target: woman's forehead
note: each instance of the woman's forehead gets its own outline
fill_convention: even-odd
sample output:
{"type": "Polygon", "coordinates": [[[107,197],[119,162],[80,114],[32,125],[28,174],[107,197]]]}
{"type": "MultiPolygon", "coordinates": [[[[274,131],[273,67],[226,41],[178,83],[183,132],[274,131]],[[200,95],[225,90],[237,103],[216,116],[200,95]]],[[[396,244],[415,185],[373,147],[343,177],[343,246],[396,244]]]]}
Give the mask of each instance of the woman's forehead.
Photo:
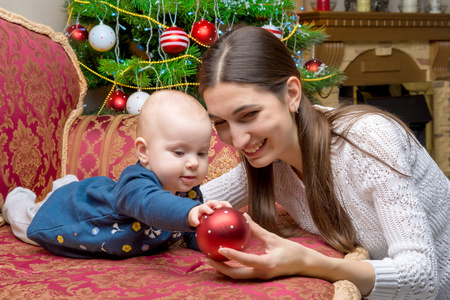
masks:
{"type": "Polygon", "coordinates": [[[221,83],[213,87],[206,89],[204,93],[204,97],[205,103],[208,109],[215,108],[223,109],[228,108],[234,110],[236,106],[239,106],[253,103],[257,101],[259,92],[251,86],[231,83],[221,83]]]}

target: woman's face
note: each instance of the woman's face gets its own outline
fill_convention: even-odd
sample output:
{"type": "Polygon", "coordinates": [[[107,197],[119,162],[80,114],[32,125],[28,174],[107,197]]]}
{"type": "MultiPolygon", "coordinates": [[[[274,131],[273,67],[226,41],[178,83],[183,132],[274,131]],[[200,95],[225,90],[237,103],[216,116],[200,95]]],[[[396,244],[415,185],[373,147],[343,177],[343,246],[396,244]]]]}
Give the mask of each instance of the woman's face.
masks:
{"type": "Polygon", "coordinates": [[[288,96],[285,101],[281,101],[277,96],[270,92],[257,89],[253,86],[231,83],[221,83],[216,86],[206,89],[203,96],[211,119],[214,123],[219,137],[223,142],[232,146],[245,155],[252,166],[257,168],[266,166],[278,158],[294,165],[290,160],[300,156],[296,126],[294,120],[293,115],[299,104],[292,104],[288,96]]]}

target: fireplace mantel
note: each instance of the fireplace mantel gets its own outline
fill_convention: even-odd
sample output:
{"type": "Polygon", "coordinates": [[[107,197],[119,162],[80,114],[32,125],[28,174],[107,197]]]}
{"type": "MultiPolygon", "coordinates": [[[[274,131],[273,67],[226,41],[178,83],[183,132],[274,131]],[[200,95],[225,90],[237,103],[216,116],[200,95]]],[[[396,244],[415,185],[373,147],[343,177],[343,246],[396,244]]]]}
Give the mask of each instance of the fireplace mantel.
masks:
{"type": "Polygon", "coordinates": [[[357,42],[365,41],[369,42],[415,40],[422,40],[426,41],[439,40],[450,40],[450,14],[409,13],[395,13],[373,12],[359,13],[361,12],[346,12],[318,11],[316,12],[309,12],[299,13],[300,23],[314,23],[319,27],[325,26],[327,34],[329,35],[328,41],[357,42]]]}
{"type": "MultiPolygon", "coordinates": [[[[450,55],[450,14],[408,13],[394,13],[372,12],[363,13],[357,12],[346,12],[320,11],[299,13],[300,23],[314,23],[316,27],[324,27],[328,36],[327,40],[316,49],[316,56],[328,65],[339,66],[342,70],[346,70],[347,66],[343,59],[345,45],[362,45],[367,44],[369,48],[376,44],[392,45],[409,43],[414,47],[418,44],[429,46],[427,57],[412,57],[421,65],[417,71],[413,71],[414,67],[406,56],[402,65],[410,67],[403,68],[403,73],[408,77],[400,76],[390,69],[394,67],[388,59],[376,66],[377,70],[367,70],[366,74],[377,72],[380,78],[393,83],[425,81],[450,79],[450,72],[448,68],[450,55]],[[383,63],[387,68],[385,74],[380,74],[383,70],[383,63]]],[[[361,85],[382,84],[379,82],[365,82],[365,76],[347,74],[349,78],[344,85],[361,85]]],[[[402,52],[395,59],[402,59],[402,52]]],[[[365,63],[366,68],[371,63],[365,63]]]]}
{"type": "MultiPolygon", "coordinates": [[[[328,37],[326,41],[318,46],[312,54],[327,65],[334,66],[345,73],[347,79],[343,82],[343,86],[361,86],[403,84],[413,93],[424,94],[432,111],[433,121],[427,125],[427,149],[443,171],[450,179],[450,72],[449,68],[450,52],[450,14],[400,13],[366,12],[309,12],[299,13],[300,23],[314,23],[316,27],[323,27],[328,37]]],[[[339,103],[339,94],[338,89],[332,89],[328,98],[322,99],[323,105],[334,106],[339,103]]]]}

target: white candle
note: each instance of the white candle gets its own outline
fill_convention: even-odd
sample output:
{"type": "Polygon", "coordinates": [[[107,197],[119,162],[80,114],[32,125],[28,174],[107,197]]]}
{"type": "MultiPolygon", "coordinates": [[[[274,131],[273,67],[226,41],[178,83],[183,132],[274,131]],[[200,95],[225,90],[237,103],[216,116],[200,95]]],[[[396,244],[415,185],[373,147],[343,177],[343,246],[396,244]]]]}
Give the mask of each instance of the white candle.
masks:
{"type": "Polygon", "coordinates": [[[402,5],[403,5],[402,12],[409,13],[416,13],[417,11],[418,5],[417,0],[403,0],[402,5]]]}
{"type": "Polygon", "coordinates": [[[440,7],[441,3],[440,5],[440,0],[430,0],[430,13],[441,13],[440,7]]]}

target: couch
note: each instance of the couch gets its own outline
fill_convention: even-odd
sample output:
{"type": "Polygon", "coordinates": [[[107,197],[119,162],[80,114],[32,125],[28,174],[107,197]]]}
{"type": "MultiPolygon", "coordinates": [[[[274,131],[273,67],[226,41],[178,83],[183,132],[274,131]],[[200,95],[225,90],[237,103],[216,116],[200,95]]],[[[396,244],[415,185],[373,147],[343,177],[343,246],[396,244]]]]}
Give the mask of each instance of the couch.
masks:
{"type": "MultiPolygon", "coordinates": [[[[125,167],[137,161],[133,148],[137,115],[82,115],[86,84],[75,55],[64,34],[55,32],[49,27],[31,22],[23,17],[0,8],[0,208],[10,190],[18,186],[29,188],[36,193],[39,202],[50,189],[54,180],[66,174],[75,174],[80,179],[95,176],[108,176],[116,180],[125,167]]],[[[347,281],[329,282],[313,278],[298,277],[280,278],[267,281],[236,281],[215,272],[213,268],[206,264],[204,254],[187,248],[181,243],[174,244],[167,251],[151,256],[137,257],[119,261],[96,259],[74,259],[56,256],[39,247],[26,244],[16,238],[0,216],[0,299],[242,299],[361,299],[359,292],[353,284],[347,281]]],[[[210,167],[206,181],[215,178],[234,167],[239,161],[236,151],[225,145],[214,135],[211,140],[210,167]]],[[[368,254],[361,248],[344,256],[329,246],[319,237],[300,230],[293,240],[327,255],[345,259],[366,259],[368,254]]],[[[246,252],[261,253],[265,250],[258,241],[252,240],[246,252]]],[[[289,215],[279,206],[279,217],[289,220],[289,215]]]]}

